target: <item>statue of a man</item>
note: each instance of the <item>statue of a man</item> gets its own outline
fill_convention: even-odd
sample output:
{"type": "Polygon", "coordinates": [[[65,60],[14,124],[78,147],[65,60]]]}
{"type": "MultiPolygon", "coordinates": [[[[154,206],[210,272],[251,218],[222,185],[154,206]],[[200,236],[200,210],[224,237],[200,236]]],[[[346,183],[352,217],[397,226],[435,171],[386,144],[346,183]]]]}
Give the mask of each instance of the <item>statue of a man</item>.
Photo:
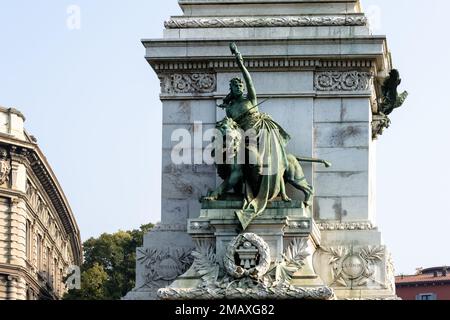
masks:
{"type": "Polygon", "coordinates": [[[283,176],[289,164],[285,147],[290,137],[270,116],[259,111],[257,97],[254,85],[250,74],[246,68],[241,54],[238,50],[236,44],[232,43],[230,46],[231,51],[235,56],[239,67],[243,75],[247,89],[247,95],[244,95],[244,84],[241,79],[235,78],[230,81],[230,94],[224,99],[224,103],[221,107],[225,109],[227,116],[235,121],[242,130],[246,132],[252,129],[257,139],[257,156],[258,160],[256,173],[255,177],[255,170],[246,170],[244,173],[245,193],[245,201],[243,209],[236,213],[244,229],[245,230],[250,223],[265,210],[268,202],[273,200],[281,194],[283,201],[290,201],[285,192],[285,182],[283,176]]]}

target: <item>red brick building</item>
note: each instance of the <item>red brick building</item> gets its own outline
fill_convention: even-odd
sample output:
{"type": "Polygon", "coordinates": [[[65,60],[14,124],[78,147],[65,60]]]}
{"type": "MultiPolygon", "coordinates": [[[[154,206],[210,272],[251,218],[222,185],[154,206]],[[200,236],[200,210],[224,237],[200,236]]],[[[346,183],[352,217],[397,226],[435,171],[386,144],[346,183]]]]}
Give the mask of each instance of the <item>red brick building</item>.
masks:
{"type": "Polygon", "coordinates": [[[397,295],[404,300],[450,300],[450,267],[432,267],[434,268],[421,269],[414,275],[402,275],[396,277],[396,281],[397,295]]]}

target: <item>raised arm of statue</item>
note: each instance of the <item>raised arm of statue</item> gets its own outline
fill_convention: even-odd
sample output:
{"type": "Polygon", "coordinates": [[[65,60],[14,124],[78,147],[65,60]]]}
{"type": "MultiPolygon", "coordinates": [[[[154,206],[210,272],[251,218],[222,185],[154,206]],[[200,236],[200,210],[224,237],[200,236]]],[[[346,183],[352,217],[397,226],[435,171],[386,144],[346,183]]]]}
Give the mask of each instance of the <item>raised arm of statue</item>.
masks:
{"type": "Polygon", "coordinates": [[[245,67],[243,58],[237,47],[236,43],[231,43],[230,45],[230,49],[233,54],[236,58],[239,67],[243,75],[247,88],[247,97],[256,107],[257,103],[257,97],[255,88],[250,74],[246,67],[245,67]]]}

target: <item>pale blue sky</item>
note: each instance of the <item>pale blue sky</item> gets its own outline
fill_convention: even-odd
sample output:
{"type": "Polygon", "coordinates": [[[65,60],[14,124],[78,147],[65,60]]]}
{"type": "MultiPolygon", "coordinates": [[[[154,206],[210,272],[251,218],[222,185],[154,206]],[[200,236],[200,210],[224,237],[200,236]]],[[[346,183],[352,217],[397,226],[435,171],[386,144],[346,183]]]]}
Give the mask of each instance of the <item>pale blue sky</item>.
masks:
{"type": "MultiPolygon", "coordinates": [[[[17,107],[27,116],[27,131],[36,136],[67,195],[80,227],[83,239],[105,232],[135,228],[144,223],[158,221],[160,214],[160,177],[161,105],[158,98],[159,81],[144,59],[144,50],[139,39],[161,37],[164,19],[181,13],[176,0],[155,1],[147,0],[122,1],[114,0],[0,0],[0,105],[17,107]],[[81,30],[69,30],[66,25],[68,6],[73,4],[81,7],[81,30]]],[[[446,34],[450,4],[449,0],[362,0],[364,7],[372,13],[380,13],[375,33],[387,34],[395,65],[402,72],[402,88],[411,92],[405,107],[392,115],[393,125],[378,142],[378,221],[386,243],[392,251],[398,273],[412,273],[416,267],[450,264],[450,255],[447,250],[450,220],[450,173],[447,166],[450,131],[450,108],[447,97],[450,49],[446,34]]]]}

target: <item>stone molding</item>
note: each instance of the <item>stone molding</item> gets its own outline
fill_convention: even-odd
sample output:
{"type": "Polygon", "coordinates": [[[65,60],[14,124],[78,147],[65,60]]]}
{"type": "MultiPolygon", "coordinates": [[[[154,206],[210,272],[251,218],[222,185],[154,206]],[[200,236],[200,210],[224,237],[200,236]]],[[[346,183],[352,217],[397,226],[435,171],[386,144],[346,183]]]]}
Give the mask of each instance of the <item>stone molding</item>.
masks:
{"type": "Polygon", "coordinates": [[[150,231],[151,233],[156,232],[186,232],[187,230],[187,225],[185,224],[163,224],[159,223],[150,231]]]}
{"type": "MultiPolygon", "coordinates": [[[[358,60],[354,59],[350,60],[328,60],[306,59],[301,59],[297,58],[287,59],[265,58],[267,59],[247,58],[244,63],[247,68],[256,69],[261,68],[259,69],[300,68],[316,69],[323,68],[363,68],[370,69],[374,67],[375,62],[370,60],[358,60]]],[[[207,61],[160,61],[152,62],[153,69],[158,72],[165,72],[163,71],[173,72],[173,70],[181,70],[185,71],[200,70],[205,71],[205,70],[228,69],[238,69],[237,63],[231,59],[219,59],[221,60],[207,61]]],[[[170,76],[176,73],[172,73],[168,74],[161,74],[165,81],[171,81],[170,76]],[[165,78],[169,76],[169,80],[165,78]]]]}
{"type": "Polygon", "coordinates": [[[281,16],[277,17],[273,16],[269,17],[220,17],[208,17],[202,18],[196,17],[192,18],[180,17],[174,17],[167,21],[164,24],[167,29],[199,28],[241,28],[264,27],[292,27],[315,26],[365,26],[368,22],[367,18],[363,15],[320,15],[318,16],[308,15],[302,16],[281,16]]]}
{"type": "Polygon", "coordinates": [[[341,231],[348,230],[375,230],[378,228],[375,226],[370,222],[318,222],[317,225],[321,231],[328,231],[343,230],[341,231]]]}
{"type": "Polygon", "coordinates": [[[370,85],[373,77],[373,74],[369,72],[351,71],[325,71],[321,72],[316,72],[314,76],[314,89],[318,91],[366,91],[370,89],[370,85]]]}
{"type": "Polygon", "coordinates": [[[164,94],[198,94],[211,93],[216,91],[217,82],[215,73],[174,73],[172,74],[164,74],[159,76],[161,83],[161,92],[164,94]]]}

